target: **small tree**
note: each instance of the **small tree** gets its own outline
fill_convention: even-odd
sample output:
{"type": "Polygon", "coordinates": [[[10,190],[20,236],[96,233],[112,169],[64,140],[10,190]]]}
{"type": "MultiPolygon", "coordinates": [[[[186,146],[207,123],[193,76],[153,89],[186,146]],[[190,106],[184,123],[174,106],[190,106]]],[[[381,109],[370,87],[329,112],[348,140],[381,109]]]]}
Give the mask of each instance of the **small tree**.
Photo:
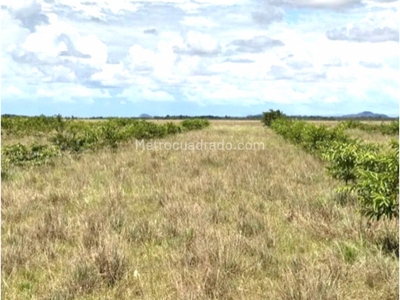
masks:
{"type": "Polygon", "coordinates": [[[270,127],[273,121],[277,119],[283,118],[287,117],[279,110],[273,110],[271,108],[269,112],[263,112],[262,121],[266,127],[267,126],[270,127]]]}

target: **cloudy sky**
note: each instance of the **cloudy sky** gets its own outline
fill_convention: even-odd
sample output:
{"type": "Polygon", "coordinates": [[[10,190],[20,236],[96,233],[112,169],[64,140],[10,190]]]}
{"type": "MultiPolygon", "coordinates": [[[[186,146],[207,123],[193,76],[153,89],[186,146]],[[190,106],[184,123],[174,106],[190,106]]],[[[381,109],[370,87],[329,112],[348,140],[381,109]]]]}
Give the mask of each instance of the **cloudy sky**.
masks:
{"type": "Polygon", "coordinates": [[[358,112],[367,110],[397,116],[399,108],[399,1],[381,0],[200,0],[193,1],[173,0],[138,1],[130,0],[39,0],[35,1],[1,0],[1,91],[2,113],[90,116],[135,116],[145,113],[153,115],[180,114],[247,115],[278,108],[289,114],[306,114],[333,115],[358,112]]]}

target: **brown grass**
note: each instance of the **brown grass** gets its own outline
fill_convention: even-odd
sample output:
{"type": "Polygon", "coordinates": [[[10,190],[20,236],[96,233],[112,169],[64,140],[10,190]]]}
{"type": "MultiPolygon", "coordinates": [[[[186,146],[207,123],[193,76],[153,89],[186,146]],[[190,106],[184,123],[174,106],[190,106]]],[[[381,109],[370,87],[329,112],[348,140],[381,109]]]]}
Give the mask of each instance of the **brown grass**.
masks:
{"type": "Polygon", "coordinates": [[[390,253],[398,242],[398,223],[385,221],[378,223],[361,218],[352,202],[342,203],[333,192],[338,183],[327,176],[321,163],[261,126],[260,122],[216,122],[209,129],[168,137],[165,141],[199,141],[264,142],[266,150],[250,151],[136,151],[134,142],[123,146],[115,153],[105,150],[76,158],[62,157],[52,166],[16,170],[11,178],[2,182],[2,299],[398,299],[398,260],[390,253]]]}
{"type": "Polygon", "coordinates": [[[350,129],[345,131],[353,138],[357,138],[369,143],[387,144],[391,139],[399,140],[399,136],[397,135],[384,135],[378,132],[371,133],[357,129],[350,129]]]}

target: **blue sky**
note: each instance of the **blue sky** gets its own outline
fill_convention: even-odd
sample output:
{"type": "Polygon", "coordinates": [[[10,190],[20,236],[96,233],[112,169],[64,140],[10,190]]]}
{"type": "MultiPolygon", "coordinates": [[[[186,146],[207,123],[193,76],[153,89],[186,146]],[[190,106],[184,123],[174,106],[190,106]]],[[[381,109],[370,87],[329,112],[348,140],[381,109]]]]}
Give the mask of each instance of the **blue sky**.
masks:
{"type": "Polygon", "coordinates": [[[271,109],[280,109],[288,114],[311,115],[336,115],[361,112],[366,110],[395,116],[399,115],[399,44],[398,1],[384,0],[229,0],[200,0],[194,1],[172,0],[142,1],[122,0],[80,1],[74,0],[21,1],[1,1],[1,112],[26,115],[55,114],[82,116],[137,116],[143,113],[154,115],[225,115],[240,116],[259,113],[271,109]]]}

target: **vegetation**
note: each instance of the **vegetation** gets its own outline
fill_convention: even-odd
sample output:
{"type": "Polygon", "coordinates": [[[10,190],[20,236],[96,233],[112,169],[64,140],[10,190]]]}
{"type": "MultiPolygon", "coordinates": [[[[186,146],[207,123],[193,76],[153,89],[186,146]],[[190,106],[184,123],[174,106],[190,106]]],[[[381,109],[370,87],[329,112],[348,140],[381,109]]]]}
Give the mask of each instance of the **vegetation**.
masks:
{"type": "Polygon", "coordinates": [[[210,124],[208,120],[204,119],[187,119],[189,120],[185,120],[181,123],[182,127],[186,128],[188,130],[194,130],[201,129],[209,125],[210,124]]]}
{"type": "Polygon", "coordinates": [[[282,119],[287,117],[279,110],[275,110],[277,111],[271,109],[269,112],[264,112],[262,117],[262,121],[266,126],[270,127],[273,121],[277,119],[282,119]]]}
{"type": "Polygon", "coordinates": [[[7,145],[2,148],[2,158],[3,170],[7,170],[12,165],[37,165],[48,163],[50,158],[60,155],[61,152],[67,152],[75,154],[90,150],[96,150],[106,147],[113,149],[118,148],[118,144],[122,142],[134,139],[147,139],[162,138],[168,135],[180,133],[188,130],[201,129],[210,125],[207,120],[185,120],[181,124],[177,124],[170,122],[163,124],[157,124],[141,120],[137,120],[125,118],[113,118],[106,121],[90,122],[63,119],[61,115],[54,117],[12,118],[2,118],[2,135],[22,137],[31,135],[36,136],[46,135],[49,143],[41,145],[36,143],[26,146],[19,143],[15,144],[7,145]]]}
{"type": "Polygon", "coordinates": [[[399,133],[399,121],[397,118],[397,120],[389,122],[382,122],[380,125],[363,123],[359,121],[351,120],[344,121],[341,125],[345,129],[355,129],[355,128],[368,132],[378,132],[385,135],[398,135],[399,133]]]}
{"type": "Polygon", "coordinates": [[[2,165],[3,169],[10,164],[18,166],[33,165],[38,165],[49,162],[50,159],[60,155],[58,148],[53,146],[47,145],[38,145],[34,144],[28,147],[24,145],[20,144],[14,144],[16,145],[4,146],[2,149],[2,156],[3,160],[2,165]]]}
{"type": "MultiPolygon", "coordinates": [[[[2,299],[92,299],[252,299],[397,299],[399,282],[398,261],[398,218],[383,218],[378,221],[361,217],[354,201],[341,202],[338,195],[333,192],[340,183],[325,172],[323,160],[287,142],[269,129],[265,130],[258,121],[216,121],[206,130],[186,130],[180,123],[161,123],[165,129],[143,125],[144,129],[135,129],[130,120],[116,119],[105,122],[74,120],[50,131],[27,136],[24,132],[17,132],[18,136],[3,132],[3,148],[19,143],[25,147],[23,153],[33,153],[32,142],[44,144],[62,154],[48,162],[32,168],[27,164],[10,166],[11,176],[2,182],[2,299]],[[265,148],[251,151],[227,151],[141,150],[136,148],[129,136],[157,134],[166,142],[177,143],[204,141],[209,143],[224,140],[236,145],[251,142],[264,143],[265,148]],[[86,148],[76,153],[68,143],[75,132],[75,138],[85,141],[86,148]],[[51,140],[59,134],[67,140],[56,145],[51,140]],[[98,138],[87,136],[82,132],[94,132],[98,138]],[[115,136],[118,148],[111,147],[115,136]]],[[[306,138],[311,141],[320,139],[318,134],[306,138]]],[[[317,154],[321,143],[315,142],[317,154]]]]}
{"type": "MultiPolygon", "coordinates": [[[[392,218],[398,218],[399,202],[398,198],[399,190],[399,142],[392,139],[389,151],[375,144],[368,144],[358,140],[352,139],[344,133],[344,129],[359,123],[353,122],[340,123],[337,127],[330,128],[324,125],[317,125],[303,121],[293,121],[283,117],[281,112],[270,111],[264,114],[264,123],[286,139],[301,146],[305,150],[328,162],[327,171],[336,179],[343,180],[346,185],[340,191],[355,192],[359,200],[361,212],[370,218],[379,219],[383,217],[392,218]]],[[[381,125],[381,128],[393,128],[393,125],[381,125]]],[[[380,132],[386,133],[386,129],[380,132]]]]}

